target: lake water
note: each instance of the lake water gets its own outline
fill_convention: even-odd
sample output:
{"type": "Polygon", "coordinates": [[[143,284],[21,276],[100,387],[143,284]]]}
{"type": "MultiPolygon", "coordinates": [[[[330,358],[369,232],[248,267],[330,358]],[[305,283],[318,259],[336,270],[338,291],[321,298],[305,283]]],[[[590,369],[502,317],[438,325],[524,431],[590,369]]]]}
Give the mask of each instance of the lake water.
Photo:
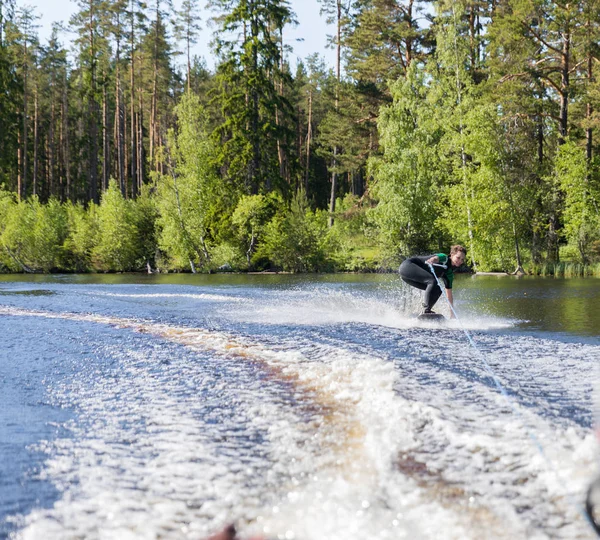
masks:
{"type": "MultiPolygon", "coordinates": [[[[414,320],[420,298],[394,275],[278,276],[112,275],[108,276],[0,276],[0,537],[31,539],[200,539],[233,521],[245,536],[258,534],[273,538],[307,540],[542,538],[590,538],[594,536],[581,511],[587,487],[598,473],[599,447],[594,433],[596,393],[600,386],[600,279],[548,279],[458,275],[454,283],[458,320],[439,327],[414,320]]],[[[448,312],[441,298],[438,311],[448,312]]]]}

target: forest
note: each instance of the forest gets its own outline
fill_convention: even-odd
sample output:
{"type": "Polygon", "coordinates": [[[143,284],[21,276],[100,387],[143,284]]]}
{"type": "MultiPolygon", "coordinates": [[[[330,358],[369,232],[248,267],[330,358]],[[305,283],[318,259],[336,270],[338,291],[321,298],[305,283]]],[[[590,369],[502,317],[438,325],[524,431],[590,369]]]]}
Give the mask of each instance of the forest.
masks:
{"type": "Polygon", "coordinates": [[[307,272],[394,270],[405,256],[449,250],[450,244],[464,244],[471,270],[563,275],[600,275],[600,139],[600,85],[596,76],[600,54],[600,0],[320,0],[320,15],[331,23],[335,65],[329,67],[319,53],[291,64],[286,34],[296,22],[292,4],[285,0],[208,0],[183,0],[178,10],[167,0],[77,0],[77,13],[53,29],[51,37],[41,43],[36,11],[13,0],[0,0],[0,272],[153,272],[274,271],[307,272]],[[213,69],[192,52],[201,32],[212,32],[213,69]],[[210,10],[211,20],[201,20],[201,7],[210,10]]]}

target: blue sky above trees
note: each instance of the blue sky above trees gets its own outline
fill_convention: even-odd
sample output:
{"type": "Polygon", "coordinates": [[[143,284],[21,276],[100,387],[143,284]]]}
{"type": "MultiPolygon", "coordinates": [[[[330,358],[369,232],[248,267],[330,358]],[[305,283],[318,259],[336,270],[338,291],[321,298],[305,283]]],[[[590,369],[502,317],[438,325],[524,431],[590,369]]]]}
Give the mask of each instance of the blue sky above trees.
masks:
{"type": "MultiPolygon", "coordinates": [[[[334,28],[326,23],[325,16],[320,15],[320,6],[316,0],[291,0],[290,5],[296,14],[299,23],[296,28],[288,27],[287,32],[286,43],[294,49],[289,55],[290,64],[295,67],[297,59],[305,59],[309,54],[318,53],[324,57],[329,65],[334,66],[334,50],[327,48],[327,34],[334,33],[334,28]]],[[[18,0],[18,4],[32,6],[41,17],[38,23],[40,25],[39,32],[42,42],[49,37],[53,23],[62,21],[66,23],[77,8],[75,2],[68,0],[18,0]]],[[[208,65],[211,69],[214,64],[209,44],[214,29],[207,23],[212,13],[203,7],[201,16],[202,31],[195,49],[195,54],[204,57],[208,65]]],[[[179,7],[181,0],[174,0],[175,6],[179,7]]]]}

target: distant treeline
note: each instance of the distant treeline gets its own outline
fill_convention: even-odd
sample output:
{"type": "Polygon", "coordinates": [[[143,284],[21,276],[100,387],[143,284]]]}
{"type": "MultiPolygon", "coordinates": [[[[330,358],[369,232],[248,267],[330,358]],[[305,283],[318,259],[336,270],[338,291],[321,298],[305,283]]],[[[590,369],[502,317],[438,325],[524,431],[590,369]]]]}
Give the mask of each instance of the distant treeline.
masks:
{"type": "Polygon", "coordinates": [[[562,262],[587,265],[600,261],[600,172],[596,132],[600,121],[600,86],[596,77],[600,55],[600,0],[567,3],[532,0],[466,1],[319,0],[323,15],[333,23],[337,64],[329,69],[318,54],[290,66],[286,36],[295,16],[287,0],[209,0],[213,26],[200,19],[199,0],[184,0],[178,13],[168,0],[78,0],[79,11],[63,26],[56,26],[48,43],[39,43],[35,11],[10,0],[0,2],[0,271],[78,271],[264,269],[299,271],[366,270],[393,268],[404,255],[445,250],[454,242],[466,245],[470,265],[479,270],[547,269],[562,262]],[[213,32],[214,71],[190,53],[201,32],[213,32]],[[69,52],[63,42],[66,32],[75,37],[69,52]]]}

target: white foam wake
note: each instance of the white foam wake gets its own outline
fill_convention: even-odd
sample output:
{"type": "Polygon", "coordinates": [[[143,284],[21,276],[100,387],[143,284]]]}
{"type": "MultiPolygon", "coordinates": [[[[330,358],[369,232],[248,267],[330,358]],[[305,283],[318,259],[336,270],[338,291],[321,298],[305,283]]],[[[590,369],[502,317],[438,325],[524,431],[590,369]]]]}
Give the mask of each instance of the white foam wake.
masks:
{"type": "MultiPolygon", "coordinates": [[[[446,374],[432,395],[420,376],[438,373],[431,367],[424,373],[397,370],[386,354],[359,351],[336,344],[301,342],[293,336],[274,347],[240,335],[94,314],[57,313],[1,307],[0,315],[56,319],[104,324],[155,336],[223,362],[256,364],[273,379],[290,385],[296,398],[316,411],[308,422],[268,397],[267,391],[251,380],[239,386],[240,407],[267,436],[266,451],[253,459],[267,462],[270,471],[264,484],[248,488],[257,469],[241,464],[240,452],[233,444],[225,456],[211,442],[220,436],[218,422],[209,433],[190,410],[200,406],[198,398],[175,398],[170,386],[189,380],[198,393],[206,387],[210,372],[196,372],[195,364],[177,363],[165,378],[157,376],[143,354],[115,348],[111,353],[124,368],[119,380],[101,380],[80,389],[82,411],[99,422],[94,433],[77,433],[72,442],[59,441],[65,448],[50,448],[46,475],[64,488],[63,496],[50,511],[33,511],[20,535],[34,539],[43,529],[47,538],[92,537],[147,538],[174,535],[194,539],[222,520],[237,516],[247,524],[246,531],[299,539],[432,538],[443,532],[445,538],[518,537],[544,537],[549,528],[543,521],[561,516],[557,523],[569,538],[580,536],[585,529],[564,501],[565,483],[569,492],[580,490],[591,467],[593,448],[588,431],[572,428],[558,429],[549,421],[526,415],[568,477],[557,478],[545,467],[522,426],[503,410],[502,398],[492,389],[475,381],[461,391],[479,396],[477,402],[456,396],[466,380],[461,373],[446,374]],[[120,423],[129,413],[153,426],[134,441],[122,442],[120,423]],[[104,404],[119,402],[115,395],[124,400],[112,413],[104,404]],[[516,511],[513,496],[521,507],[529,506],[529,511],[516,511]],[[189,501],[205,501],[197,508],[189,501]]],[[[225,392],[236,378],[210,382],[226,399],[214,402],[221,407],[234,396],[225,392]]],[[[365,306],[354,308],[364,316],[365,306]]]]}

